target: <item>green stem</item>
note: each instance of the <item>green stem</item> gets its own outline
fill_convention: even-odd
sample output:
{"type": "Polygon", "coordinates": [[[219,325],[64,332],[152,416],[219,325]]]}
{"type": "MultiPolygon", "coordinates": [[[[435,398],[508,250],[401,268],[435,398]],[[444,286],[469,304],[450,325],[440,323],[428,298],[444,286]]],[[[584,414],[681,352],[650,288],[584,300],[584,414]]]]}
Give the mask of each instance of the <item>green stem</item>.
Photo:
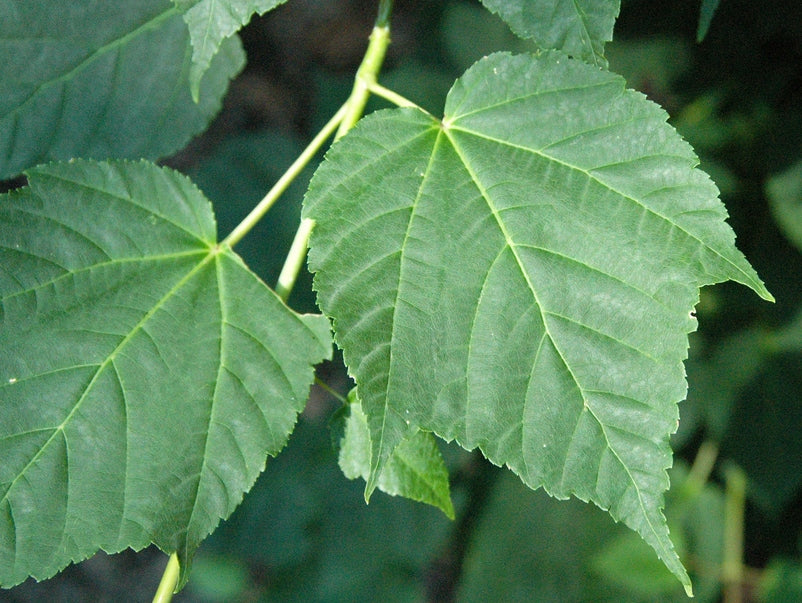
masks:
{"type": "Polygon", "coordinates": [[[743,569],[743,542],[745,498],[747,483],[746,474],[738,467],[729,467],[725,474],[726,483],[725,506],[724,546],[722,568],[722,581],[724,585],[723,603],[741,603],[742,599],[743,569]]]}
{"type": "Polygon", "coordinates": [[[286,302],[293,288],[304,262],[309,238],[314,225],[314,221],[308,218],[303,218],[296,233],[290,249],[278,279],[276,287],[276,292],[281,299],[286,302]]]}
{"type": "Polygon", "coordinates": [[[406,98],[394,91],[383,86],[377,82],[374,82],[369,88],[370,92],[394,104],[399,107],[413,107],[424,110],[412,101],[406,98]]]}
{"type": "Polygon", "coordinates": [[[380,0],[378,14],[375,25],[380,26],[388,26],[393,5],[393,0],[380,0]]]}
{"type": "Polygon", "coordinates": [[[700,446],[689,473],[680,490],[683,499],[688,500],[692,500],[699,496],[707,482],[718,457],[718,446],[714,441],[706,440],[700,446]]]}
{"type": "Polygon", "coordinates": [[[178,559],[177,554],[173,553],[170,557],[157,590],[153,599],[153,603],[169,603],[172,599],[173,594],[177,583],[180,571],[180,565],[178,559]]]}
{"type": "Polygon", "coordinates": [[[232,247],[244,237],[266,213],[298,176],[322,146],[325,141],[332,135],[345,115],[348,106],[346,102],[312,140],[305,149],[253,210],[237,226],[224,240],[222,244],[232,247]]]}
{"type": "MultiPolygon", "coordinates": [[[[369,44],[362,62],[357,72],[351,94],[342,109],[343,113],[335,137],[335,141],[345,135],[362,116],[372,90],[378,87],[382,90],[387,90],[377,85],[377,77],[383,63],[390,40],[389,29],[389,12],[392,7],[392,1],[382,0],[376,24],[371,34],[369,44]]],[[[305,218],[301,222],[281,271],[276,287],[276,291],[280,298],[286,302],[293,288],[304,262],[309,239],[314,226],[314,220],[305,218]]]]}
{"type": "Polygon", "coordinates": [[[376,84],[378,74],[383,63],[390,40],[389,15],[381,15],[381,9],[387,9],[384,5],[393,3],[383,2],[380,8],[380,13],[369,39],[369,44],[362,62],[357,71],[352,91],[347,102],[348,109],[338,129],[335,139],[339,139],[353,127],[362,116],[371,92],[371,87],[376,84]]]}
{"type": "Polygon", "coordinates": [[[347,398],[342,395],[326,383],[317,377],[315,377],[314,383],[344,405],[348,403],[347,398]]]}

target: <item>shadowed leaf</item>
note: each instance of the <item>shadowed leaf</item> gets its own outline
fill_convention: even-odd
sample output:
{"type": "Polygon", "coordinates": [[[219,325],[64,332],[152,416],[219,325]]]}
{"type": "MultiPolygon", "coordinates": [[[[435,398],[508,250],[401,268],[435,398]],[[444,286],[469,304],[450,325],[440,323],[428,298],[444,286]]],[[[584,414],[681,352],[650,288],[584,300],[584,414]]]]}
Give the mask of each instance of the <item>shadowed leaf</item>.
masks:
{"type": "Polygon", "coordinates": [[[265,466],[266,457],[281,451],[307,398],[315,364],[330,354],[329,322],[322,316],[298,315],[286,307],[226,246],[217,245],[211,205],[184,175],[146,163],[99,163],[83,161],[42,166],[27,172],[30,186],[0,197],[0,474],[0,584],[8,588],[31,575],[40,580],[100,549],[112,552],[155,544],[167,552],[178,551],[185,580],[193,552],[219,522],[233,511],[265,466]]]}

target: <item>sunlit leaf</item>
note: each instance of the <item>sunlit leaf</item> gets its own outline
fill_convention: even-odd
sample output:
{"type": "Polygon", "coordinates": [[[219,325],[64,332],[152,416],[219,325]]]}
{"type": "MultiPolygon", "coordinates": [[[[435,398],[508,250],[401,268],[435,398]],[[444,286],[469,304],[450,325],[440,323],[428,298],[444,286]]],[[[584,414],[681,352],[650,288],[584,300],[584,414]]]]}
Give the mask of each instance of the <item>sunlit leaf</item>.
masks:
{"type": "Polygon", "coordinates": [[[160,158],[181,149],[191,137],[203,131],[220,108],[228,83],[244,64],[244,55],[238,38],[227,41],[216,56],[199,92],[199,103],[193,102],[189,92],[189,34],[178,10],[165,0],[121,0],[113,2],[53,2],[45,0],[10,0],[0,4],[0,148],[0,178],[12,176],[35,164],[78,157],[101,159],[114,158],[160,158]]]}
{"type": "Polygon", "coordinates": [[[299,315],[287,308],[242,262],[229,247],[217,244],[211,205],[185,176],[147,163],[99,163],[82,161],[38,167],[27,172],[30,186],[0,197],[0,484],[0,585],[10,587],[31,575],[40,580],[100,549],[112,552],[154,544],[166,551],[179,551],[185,576],[195,548],[231,512],[264,468],[267,454],[275,455],[283,447],[307,398],[314,365],[330,353],[329,322],[321,316],[299,315]]]}
{"type": "Polygon", "coordinates": [[[604,44],[612,39],[613,27],[620,8],[620,0],[482,0],[483,4],[502,18],[518,36],[533,39],[539,47],[546,50],[556,49],[599,66],[606,66],[604,55],[604,44]]]}
{"type": "Polygon", "coordinates": [[[184,19],[188,27],[192,44],[192,66],[190,72],[190,84],[193,98],[198,99],[201,80],[224,41],[246,25],[254,14],[264,14],[287,0],[173,0],[174,4],[184,12],[184,19]]]}
{"type": "Polygon", "coordinates": [[[620,78],[555,52],[537,56],[497,54],[478,62],[451,88],[442,122],[414,109],[391,110],[371,115],[334,146],[313,180],[305,201],[305,215],[316,220],[309,258],[321,307],[331,318],[368,419],[373,448],[368,494],[395,447],[418,427],[472,449],[478,446],[493,463],[507,465],[532,488],[543,486],[551,495],[591,500],[639,533],[689,589],[689,580],[673,549],[661,509],[672,455],[667,440],[678,424],[677,404],[687,393],[683,366],[700,286],[730,279],[747,284],[768,300],[771,296],[737,249],[714,183],[699,169],[693,151],[666,122],[666,114],[641,94],[626,90],[620,78]]]}

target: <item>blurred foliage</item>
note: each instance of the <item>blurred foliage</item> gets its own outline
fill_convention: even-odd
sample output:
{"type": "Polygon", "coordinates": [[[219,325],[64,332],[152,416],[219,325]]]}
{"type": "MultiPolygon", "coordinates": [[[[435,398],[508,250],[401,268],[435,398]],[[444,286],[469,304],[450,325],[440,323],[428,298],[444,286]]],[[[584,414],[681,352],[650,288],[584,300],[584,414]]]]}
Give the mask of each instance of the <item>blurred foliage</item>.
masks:
{"type": "MultiPolygon", "coordinates": [[[[699,331],[692,337],[687,366],[689,390],[673,445],[677,455],[665,511],[701,602],[720,598],[725,506],[723,467],[734,463],[748,475],[743,578],[747,601],[802,601],[802,177],[802,3],[792,0],[704,2],[707,32],[702,43],[695,42],[701,22],[699,0],[624,0],[613,43],[606,46],[611,69],[668,110],[673,124],[696,148],[702,165],[719,185],[741,248],[778,301],[767,305],[734,284],[705,289],[698,307],[699,331]]],[[[440,446],[451,473],[456,520],[452,523],[434,508],[376,492],[366,507],[361,484],[342,477],[326,423],[339,404],[317,389],[286,450],[273,460],[237,512],[201,547],[190,583],[176,601],[678,601],[685,595],[644,543],[599,510],[576,500],[556,501],[452,445],[440,446]]],[[[368,33],[375,2],[294,0],[246,28],[243,37],[250,60],[223,112],[206,136],[172,161],[193,178],[215,204],[222,234],[231,229],[253,206],[346,97],[368,33]]],[[[523,51],[531,49],[476,1],[397,0],[393,19],[394,41],[381,82],[437,113],[452,82],[471,62],[496,49],[523,51]]],[[[97,558],[39,586],[31,583],[0,593],[1,601],[149,600],[166,559],[150,553],[97,558]],[[120,578],[139,575],[139,587],[120,578]]],[[[237,250],[270,285],[274,283],[293,235],[310,168],[237,250]]],[[[309,277],[298,284],[289,305],[301,311],[315,308],[309,277]]],[[[344,394],[351,387],[341,369],[333,364],[322,367],[321,378],[344,394]]],[[[383,101],[372,101],[370,109],[387,106],[383,101]]]]}

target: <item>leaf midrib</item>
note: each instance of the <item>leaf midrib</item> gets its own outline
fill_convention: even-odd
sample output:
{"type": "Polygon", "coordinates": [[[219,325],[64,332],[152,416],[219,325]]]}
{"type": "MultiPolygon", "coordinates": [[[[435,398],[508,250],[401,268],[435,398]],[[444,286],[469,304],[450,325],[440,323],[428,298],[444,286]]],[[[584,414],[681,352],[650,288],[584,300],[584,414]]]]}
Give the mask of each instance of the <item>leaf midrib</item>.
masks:
{"type": "Polygon", "coordinates": [[[638,206],[650,214],[668,223],[730,266],[748,282],[753,282],[749,275],[744,273],[742,269],[730,259],[722,255],[697,236],[654,209],[642,203],[630,195],[621,191],[609,184],[593,173],[581,167],[550,155],[540,150],[534,149],[497,138],[487,134],[457,127],[452,124],[450,129],[481,138],[497,144],[527,152],[570,169],[581,173],[591,180],[638,206]]]}
{"type": "MultiPolygon", "coordinates": [[[[478,134],[451,126],[443,130],[472,180],[485,201],[505,239],[506,245],[510,249],[532,295],[540,313],[545,333],[582,396],[584,409],[588,411],[598,424],[604,436],[606,445],[624,470],[637,493],[641,515],[647,522],[654,537],[655,544],[660,547],[666,558],[670,558],[645,507],[641,489],[627,465],[622,459],[618,452],[612,445],[607,434],[606,425],[599,418],[588,403],[585,390],[566,359],[563,352],[549,329],[549,325],[544,308],[540,301],[536,290],[517,252],[517,246],[508,232],[504,223],[491,200],[490,196],[450,131],[455,129],[470,134],[478,134]]],[[[505,142],[494,139],[489,138],[498,142],[505,142]]]]}
{"type": "Polygon", "coordinates": [[[117,356],[120,352],[168,300],[182,288],[198,272],[219,254],[219,250],[208,254],[190,270],[157,302],[152,307],[97,367],[93,376],[81,395],[60,425],[56,426],[53,433],[10,484],[7,491],[0,499],[0,504],[5,503],[13,490],[16,484],[36,462],[59,434],[63,433],[66,426],[78,410],[101,375],[117,356]]]}
{"type": "MultiPolygon", "coordinates": [[[[400,255],[398,275],[398,284],[396,288],[396,294],[393,305],[393,312],[392,325],[389,342],[396,341],[397,314],[401,292],[402,275],[404,271],[404,254],[415,217],[415,209],[420,201],[428,175],[431,172],[437,149],[442,143],[444,128],[439,128],[435,139],[433,143],[431,152],[414,200],[408,209],[410,216],[400,249],[400,255]]],[[[384,438],[387,417],[390,410],[390,398],[389,393],[392,388],[394,363],[393,358],[394,345],[389,345],[388,373],[387,378],[387,391],[384,396],[381,428],[377,451],[371,462],[372,470],[368,480],[368,492],[377,486],[382,468],[386,465],[379,465],[377,461],[381,460],[385,445],[384,438]]],[[[421,136],[430,132],[434,126],[429,124],[424,131],[408,140],[402,147],[415,141],[421,136]]]]}

